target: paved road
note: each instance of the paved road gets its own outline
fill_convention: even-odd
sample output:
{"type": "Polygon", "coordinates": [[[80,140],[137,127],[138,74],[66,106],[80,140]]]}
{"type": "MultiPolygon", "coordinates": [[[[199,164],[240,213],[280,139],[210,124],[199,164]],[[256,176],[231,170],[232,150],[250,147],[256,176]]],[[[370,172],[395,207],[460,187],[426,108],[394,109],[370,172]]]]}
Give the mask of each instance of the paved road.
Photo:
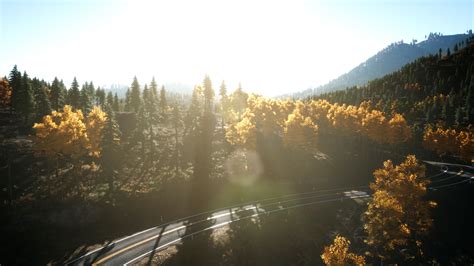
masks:
{"type": "MultiPolygon", "coordinates": [[[[101,248],[88,253],[67,263],[67,265],[125,265],[132,264],[148,256],[154,251],[159,251],[171,245],[179,243],[182,239],[191,237],[197,234],[224,226],[230,223],[262,215],[266,215],[295,208],[301,208],[307,206],[329,202],[349,200],[362,201],[368,197],[368,186],[309,192],[288,195],[232,206],[222,209],[200,213],[145,230],[113,242],[101,248]]],[[[473,179],[473,171],[474,167],[440,162],[424,161],[426,163],[440,168],[442,172],[432,177],[432,190],[462,183],[473,179]],[[463,181],[453,183],[453,178],[462,178],[463,181]]]]}
{"type": "Polygon", "coordinates": [[[243,204],[239,206],[231,206],[227,208],[198,214],[145,230],[113,242],[99,249],[90,252],[67,263],[67,265],[126,265],[131,264],[149,255],[154,251],[159,251],[171,245],[179,243],[183,238],[187,238],[205,231],[212,230],[226,225],[230,223],[262,215],[270,215],[274,213],[307,206],[329,202],[352,200],[360,201],[368,197],[367,187],[359,187],[349,190],[336,190],[318,191],[289,195],[243,204]]]}

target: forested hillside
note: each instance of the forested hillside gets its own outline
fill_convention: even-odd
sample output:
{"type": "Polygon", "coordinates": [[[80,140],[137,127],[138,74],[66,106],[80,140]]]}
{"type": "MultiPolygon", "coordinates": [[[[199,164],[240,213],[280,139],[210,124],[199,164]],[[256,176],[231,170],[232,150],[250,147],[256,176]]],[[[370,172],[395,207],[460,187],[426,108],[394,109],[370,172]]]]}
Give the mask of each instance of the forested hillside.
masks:
{"type": "MultiPolygon", "coordinates": [[[[314,99],[325,99],[331,102],[335,102],[354,105],[370,102],[371,106],[387,113],[397,112],[403,115],[412,127],[414,134],[420,144],[423,139],[427,147],[436,150],[441,154],[450,153],[456,155],[465,154],[469,162],[474,152],[472,149],[461,151],[449,146],[455,146],[457,141],[448,141],[447,138],[452,139],[464,134],[472,134],[474,117],[474,46],[471,42],[467,47],[449,55],[442,55],[423,57],[397,71],[382,78],[371,81],[366,86],[349,88],[343,91],[334,92],[320,95],[314,99]]],[[[464,142],[469,143],[469,138],[464,142]]]]}
{"type": "Polygon", "coordinates": [[[383,77],[383,76],[398,70],[403,66],[414,61],[419,58],[431,55],[445,55],[450,54],[464,48],[472,37],[472,31],[469,31],[465,34],[460,34],[443,36],[441,33],[430,33],[425,41],[418,42],[414,40],[409,43],[402,41],[391,44],[350,71],[331,81],[324,85],[298,93],[293,94],[292,97],[299,98],[307,97],[344,89],[348,87],[361,86],[374,79],[383,77]]]}

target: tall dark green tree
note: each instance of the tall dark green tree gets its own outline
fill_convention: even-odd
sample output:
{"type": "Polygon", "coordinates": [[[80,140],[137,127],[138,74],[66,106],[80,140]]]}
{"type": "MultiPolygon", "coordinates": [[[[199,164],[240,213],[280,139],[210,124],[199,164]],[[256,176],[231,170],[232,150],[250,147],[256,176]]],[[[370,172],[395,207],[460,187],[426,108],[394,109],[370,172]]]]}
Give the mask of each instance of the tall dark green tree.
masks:
{"type": "Polygon", "coordinates": [[[62,87],[60,82],[56,76],[52,83],[51,88],[51,102],[51,107],[52,109],[57,111],[61,109],[64,105],[64,91],[62,87]]]}
{"type": "Polygon", "coordinates": [[[124,111],[126,112],[130,112],[131,110],[131,102],[130,100],[131,96],[130,98],[131,93],[129,88],[128,87],[125,95],[124,111]]]}
{"type": "Polygon", "coordinates": [[[34,111],[35,105],[34,100],[33,89],[29,77],[25,71],[21,80],[21,85],[19,90],[16,96],[17,106],[15,109],[18,115],[22,116],[24,120],[25,126],[28,122],[29,115],[34,111]]]}
{"type": "Polygon", "coordinates": [[[212,107],[213,99],[215,94],[213,89],[212,88],[212,83],[210,77],[207,75],[206,75],[203,82],[203,90],[204,100],[205,110],[208,111],[212,112],[212,107]]]}
{"type": "Polygon", "coordinates": [[[159,105],[159,112],[161,123],[166,124],[167,124],[169,119],[168,110],[168,105],[167,100],[165,87],[163,85],[160,90],[159,105]]]}
{"type": "Polygon", "coordinates": [[[112,108],[114,112],[119,112],[120,110],[119,111],[120,107],[119,100],[117,93],[115,93],[113,100],[112,108]]]}
{"type": "Polygon", "coordinates": [[[12,89],[12,94],[11,98],[12,108],[17,109],[19,105],[18,96],[18,94],[21,90],[22,83],[22,79],[21,72],[17,70],[17,65],[15,65],[10,73],[9,78],[9,84],[12,89]]]}
{"type": "Polygon", "coordinates": [[[39,88],[36,92],[35,97],[35,113],[36,119],[34,119],[38,122],[40,122],[44,116],[50,114],[52,110],[51,107],[50,101],[48,97],[47,90],[47,88],[48,87],[44,86],[39,88]]]}
{"type": "Polygon", "coordinates": [[[474,123],[474,75],[471,74],[471,78],[467,91],[465,106],[466,114],[466,119],[470,125],[471,124],[474,123]]]}
{"type": "Polygon", "coordinates": [[[114,182],[118,175],[118,170],[121,164],[121,151],[120,138],[121,134],[117,123],[115,119],[115,115],[110,106],[106,104],[105,110],[107,115],[107,119],[103,130],[103,134],[101,142],[101,147],[102,149],[100,157],[101,172],[103,176],[108,184],[109,190],[109,195],[112,196],[115,190],[114,182]]]}
{"type": "MultiPolygon", "coordinates": [[[[194,165],[194,177],[196,182],[200,183],[202,189],[204,189],[210,177],[212,169],[212,142],[215,125],[215,117],[213,113],[213,102],[214,92],[212,88],[212,84],[210,78],[206,74],[203,84],[204,108],[202,120],[198,128],[198,139],[196,139],[196,145],[194,165]]],[[[201,191],[202,195],[204,195],[206,191],[201,191]]]]}
{"type": "Polygon", "coordinates": [[[150,85],[150,89],[151,93],[155,99],[154,98],[155,102],[158,102],[158,97],[157,84],[154,77],[153,77],[151,82],[150,85]]]}
{"type": "Polygon", "coordinates": [[[92,108],[93,104],[93,94],[91,94],[90,88],[88,83],[86,82],[82,87],[80,93],[80,97],[79,102],[80,108],[85,114],[89,113],[92,108]]]}
{"type": "Polygon", "coordinates": [[[219,92],[220,98],[220,104],[221,124],[221,128],[224,133],[225,119],[225,113],[229,107],[229,98],[227,94],[227,88],[224,81],[222,81],[219,92]]]}
{"type": "Polygon", "coordinates": [[[106,103],[112,107],[114,102],[114,100],[113,95],[111,91],[110,90],[107,94],[106,101],[106,103]]]}
{"type": "Polygon", "coordinates": [[[95,90],[96,100],[96,104],[104,108],[106,103],[106,95],[104,90],[99,87],[98,87],[96,91],[95,90]]]}
{"type": "Polygon", "coordinates": [[[74,77],[71,87],[68,92],[68,104],[72,106],[75,109],[79,109],[80,107],[80,96],[79,85],[77,81],[76,77],[74,77]]]}
{"type": "Polygon", "coordinates": [[[173,160],[175,167],[175,174],[176,178],[179,174],[180,168],[180,146],[181,144],[179,140],[180,139],[179,132],[183,125],[183,122],[181,117],[181,113],[180,106],[178,102],[176,102],[173,107],[172,110],[172,115],[171,117],[172,123],[174,130],[174,156],[173,160]]]}
{"type": "Polygon", "coordinates": [[[94,105],[95,89],[93,82],[92,81],[88,84],[87,89],[91,98],[92,104],[94,105]]]}
{"type": "Polygon", "coordinates": [[[138,81],[136,77],[135,76],[131,86],[130,99],[131,111],[138,113],[139,109],[141,105],[140,91],[140,87],[138,81]]]}
{"type": "Polygon", "coordinates": [[[140,127],[143,131],[144,136],[144,140],[147,146],[150,153],[149,159],[153,159],[155,150],[155,146],[154,142],[155,136],[153,126],[156,122],[156,105],[152,93],[146,84],[145,85],[142,93],[143,103],[141,106],[140,114],[138,118],[139,119],[140,127]]]}

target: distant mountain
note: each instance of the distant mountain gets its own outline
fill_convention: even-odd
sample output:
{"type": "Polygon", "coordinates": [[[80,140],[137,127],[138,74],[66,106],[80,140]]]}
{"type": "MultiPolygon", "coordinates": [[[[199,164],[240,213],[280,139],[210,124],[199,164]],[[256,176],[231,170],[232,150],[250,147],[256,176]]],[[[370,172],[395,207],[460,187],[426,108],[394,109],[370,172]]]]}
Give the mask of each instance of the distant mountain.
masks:
{"type": "Polygon", "coordinates": [[[467,40],[472,33],[470,30],[467,34],[460,34],[444,36],[440,34],[435,34],[431,33],[426,40],[419,43],[415,41],[409,44],[402,41],[393,43],[347,73],[342,75],[326,84],[315,88],[311,88],[301,92],[295,93],[291,95],[284,95],[287,97],[302,98],[323,93],[344,89],[348,87],[359,86],[366,84],[367,82],[398,70],[403,66],[421,57],[431,54],[437,54],[441,48],[443,54],[447,53],[448,47],[451,53],[454,52],[454,45],[460,47],[465,45],[467,40]]]}

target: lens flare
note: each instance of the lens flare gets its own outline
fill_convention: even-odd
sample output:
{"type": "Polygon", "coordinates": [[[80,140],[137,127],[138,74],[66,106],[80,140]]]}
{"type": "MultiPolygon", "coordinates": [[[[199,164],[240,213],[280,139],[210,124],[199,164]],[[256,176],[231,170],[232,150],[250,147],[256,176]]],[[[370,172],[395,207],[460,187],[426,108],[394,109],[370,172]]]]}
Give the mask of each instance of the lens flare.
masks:
{"type": "Polygon", "coordinates": [[[261,160],[258,154],[254,151],[242,149],[238,149],[229,155],[226,161],[225,165],[226,173],[228,178],[232,183],[237,184],[243,186],[249,186],[255,183],[263,172],[263,168],[261,160]]]}

